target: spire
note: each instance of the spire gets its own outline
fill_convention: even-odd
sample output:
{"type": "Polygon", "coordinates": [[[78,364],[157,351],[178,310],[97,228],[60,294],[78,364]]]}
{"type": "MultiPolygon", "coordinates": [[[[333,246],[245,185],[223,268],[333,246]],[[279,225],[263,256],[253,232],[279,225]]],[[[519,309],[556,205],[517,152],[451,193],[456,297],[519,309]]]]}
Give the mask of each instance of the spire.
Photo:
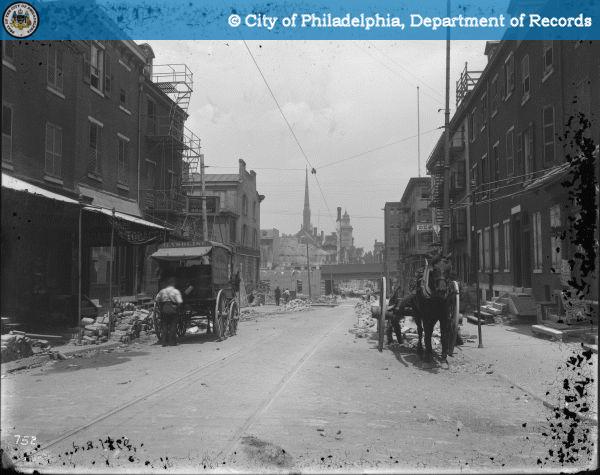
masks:
{"type": "Polygon", "coordinates": [[[304,200],[303,219],[303,227],[302,225],[303,230],[310,234],[312,229],[310,221],[311,217],[310,207],[309,200],[308,177],[308,172],[306,168],[305,185],[305,196],[304,200]]]}

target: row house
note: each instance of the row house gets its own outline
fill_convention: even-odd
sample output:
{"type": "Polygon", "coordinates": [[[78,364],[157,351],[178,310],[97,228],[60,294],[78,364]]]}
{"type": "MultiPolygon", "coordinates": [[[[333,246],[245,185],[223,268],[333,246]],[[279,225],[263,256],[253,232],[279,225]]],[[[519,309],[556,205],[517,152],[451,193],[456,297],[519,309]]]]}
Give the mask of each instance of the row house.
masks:
{"type": "Polygon", "coordinates": [[[384,206],[384,248],[383,252],[384,256],[384,268],[386,276],[390,279],[397,281],[400,275],[400,255],[401,251],[400,246],[401,211],[401,207],[400,202],[386,202],[384,206]]]}
{"type": "Polygon", "coordinates": [[[435,234],[434,235],[433,213],[430,206],[431,196],[431,177],[411,177],[400,200],[400,231],[399,238],[401,271],[399,284],[403,289],[408,290],[408,281],[423,264],[426,256],[431,253],[431,247],[434,242],[435,234]]]}
{"type": "MultiPolygon", "coordinates": [[[[60,41],[38,42],[2,41],[3,80],[2,85],[2,228],[2,312],[28,323],[42,324],[42,320],[72,323],[76,313],[79,282],[86,297],[104,306],[112,296],[137,294],[144,290],[144,274],[147,244],[167,239],[174,226],[149,219],[140,201],[141,190],[149,187],[145,163],[152,158],[142,126],[146,122],[150,97],[173,115],[182,115],[181,107],[153,83],[152,52],[150,46],[124,41],[60,41]],[[78,273],[78,251],[81,238],[82,272],[78,273]]],[[[173,172],[180,177],[182,151],[174,155],[173,172]]]]}
{"type": "MultiPolygon", "coordinates": [[[[258,284],[261,252],[260,247],[260,205],[265,196],[257,192],[256,174],[254,170],[247,171],[245,161],[240,158],[238,174],[205,174],[205,189],[207,217],[207,234],[209,239],[231,245],[235,250],[236,255],[234,264],[239,270],[249,292],[258,284]]],[[[202,195],[200,175],[192,172],[189,180],[183,184],[187,195],[186,213],[189,219],[184,227],[188,237],[198,239],[203,236],[202,223],[202,195]]]]}
{"type": "MultiPolygon", "coordinates": [[[[581,153],[572,147],[572,136],[580,126],[579,119],[583,116],[590,122],[584,133],[598,145],[600,138],[600,43],[577,41],[504,41],[487,42],[485,52],[489,61],[482,72],[464,71],[457,83],[457,110],[450,123],[450,168],[451,172],[449,221],[450,225],[450,244],[461,280],[472,283],[478,280],[484,300],[508,293],[529,295],[539,304],[557,313],[564,313],[562,293],[571,277],[569,262],[576,250],[567,238],[562,240],[559,232],[569,226],[574,213],[569,197],[569,188],[563,184],[570,176],[566,156],[581,153]]],[[[427,167],[434,180],[434,205],[441,209],[444,153],[443,135],[428,160],[427,167]]],[[[586,301],[597,304],[597,292],[595,284],[586,301]]]]}

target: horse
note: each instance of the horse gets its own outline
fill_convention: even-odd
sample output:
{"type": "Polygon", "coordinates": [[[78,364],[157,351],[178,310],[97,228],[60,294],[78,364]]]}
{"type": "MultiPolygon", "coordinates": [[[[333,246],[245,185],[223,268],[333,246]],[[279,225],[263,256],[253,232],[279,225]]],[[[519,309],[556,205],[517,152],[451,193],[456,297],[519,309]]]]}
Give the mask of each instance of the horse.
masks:
{"type": "MultiPolygon", "coordinates": [[[[447,361],[450,345],[450,339],[454,337],[451,328],[451,304],[456,295],[454,287],[450,278],[451,266],[450,255],[432,258],[431,262],[427,262],[422,273],[417,279],[416,291],[396,303],[390,323],[400,343],[402,342],[402,338],[399,320],[404,317],[409,309],[417,326],[418,338],[417,353],[423,355],[423,331],[425,335],[425,360],[430,362],[433,358],[433,353],[431,339],[436,322],[440,322],[442,350],[441,359],[447,361]]],[[[391,338],[391,328],[388,332],[388,344],[391,338]]]]}

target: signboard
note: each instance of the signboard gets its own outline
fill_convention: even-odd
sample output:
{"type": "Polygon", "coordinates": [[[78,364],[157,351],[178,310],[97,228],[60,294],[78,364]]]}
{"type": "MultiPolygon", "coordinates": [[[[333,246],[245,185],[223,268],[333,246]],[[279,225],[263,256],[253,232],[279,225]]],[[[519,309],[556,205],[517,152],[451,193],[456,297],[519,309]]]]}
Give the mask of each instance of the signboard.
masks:
{"type": "Polygon", "coordinates": [[[182,248],[201,247],[212,247],[212,243],[203,241],[172,241],[170,242],[165,242],[160,245],[161,248],[179,248],[184,247],[182,248]]]}
{"type": "Polygon", "coordinates": [[[430,222],[429,224],[417,224],[416,227],[417,231],[431,231],[433,230],[433,226],[430,222]]]}

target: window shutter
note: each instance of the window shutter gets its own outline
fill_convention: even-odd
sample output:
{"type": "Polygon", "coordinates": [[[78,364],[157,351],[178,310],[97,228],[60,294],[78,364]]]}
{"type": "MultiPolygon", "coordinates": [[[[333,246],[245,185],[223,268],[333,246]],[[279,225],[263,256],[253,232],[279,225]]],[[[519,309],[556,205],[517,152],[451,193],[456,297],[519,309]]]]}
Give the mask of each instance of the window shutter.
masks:
{"type": "Polygon", "coordinates": [[[90,75],[91,70],[90,57],[90,51],[88,48],[83,54],[83,72],[82,79],[83,77],[83,82],[87,84],[91,84],[90,75]]]}
{"type": "Polygon", "coordinates": [[[112,78],[113,80],[110,56],[105,51],[104,58],[104,70],[105,74],[104,87],[104,92],[106,95],[110,95],[112,87],[112,78]]]}

